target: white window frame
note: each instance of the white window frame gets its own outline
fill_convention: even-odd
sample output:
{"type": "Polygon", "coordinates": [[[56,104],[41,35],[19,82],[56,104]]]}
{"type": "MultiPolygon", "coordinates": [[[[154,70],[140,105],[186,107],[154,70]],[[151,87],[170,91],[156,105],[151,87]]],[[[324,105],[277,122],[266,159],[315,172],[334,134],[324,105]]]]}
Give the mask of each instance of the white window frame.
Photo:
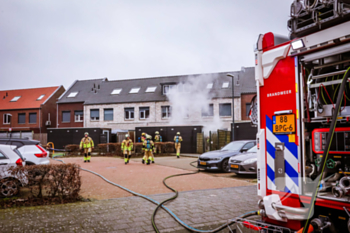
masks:
{"type": "Polygon", "coordinates": [[[140,119],[145,120],[145,119],[149,119],[150,117],[150,107],[144,106],[146,107],[139,107],[140,117],[140,119]],[[148,117],[146,117],[146,113],[147,109],[140,110],[142,109],[140,108],[148,108],[148,113],[149,111],[148,117]],[[144,115],[144,117],[141,117],[142,112],[144,115]]]}
{"type": "Polygon", "coordinates": [[[140,89],[140,87],[134,87],[136,88],[131,88],[130,92],[128,93],[134,94],[138,93],[140,89]]]}
{"type": "Polygon", "coordinates": [[[147,87],[146,91],[144,92],[148,93],[152,93],[156,91],[157,87],[155,86],[151,86],[153,87],[147,87]]]}
{"type": "Polygon", "coordinates": [[[18,101],[21,97],[22,96],[16,96],[12,99],[11,100],[10,102],[14,102],[18,101]]]}
{"type": "Polygon", "coordinates": [[[83,122],[84,117],[84,113],[82,110],[83,114],[81,115],[76,115],[75,112],[77,111],[74,111],[74,122],[83,122]]]}
{"type": "Polygon", "coordinates": [[[229,88],[229,82],[225,82],[222,84],[222,88],[229,88]]]}
{"type": "Polygon", "coordinates": [[[172,110],[171,111],[171,106],[161,106],[161,118],[163,119],[167,119],[171,118],[171,114],[172,110]],[[166,108],[166,115],[167,116],[163,117],[163,113],[162,108],[166,108]]]}
{"type": "Polygon", "coordinates": [[[42,100],[40,99],[44,99],[42,98],[46,95],[44,94],[40,95],[37,99],[37,101],[42,100]]]}
{"type": "Polygon", "coordinates": [[[206,87],[208,89],[212,89],[213,87],[213,83],[208,83],[206,87]]]}
{"type": "Polygon", "coordinates": [[[3,123],[4,125],[8,125],[11,124],[12,116],[12,115],[8,113],[4,113],[6,114],[3,114],[3,123]],[[6,123],[5,121],[6,119],[6,123]]]}
{"type": "Polygon", "coordinates": [[[135,108],[133,107],[127,107],[125,108],[124,109],[124,120],[134,120],[135,118],[135,108]],[[133,112],[133,116],[131,119],[131,112],[133,112]],[[126,118],[127,113],[126,115],[126,113],[128,112],[128,118],[126,118]],[[133,109],[132,111],[130,110],[133,109]]]}
{"type": "Polygon", "coordinates": [[[73,98],[77,96],[78,92],[72,92],[66,97],[69,98],[73,98]]]}
{"type": "Polygon", "coordinates": [[[112,90],[111,95],[119,95],[121,93],[122,89],[120,88],[116,88],[118,89],[113,89],[113,92],[112,90]]]}

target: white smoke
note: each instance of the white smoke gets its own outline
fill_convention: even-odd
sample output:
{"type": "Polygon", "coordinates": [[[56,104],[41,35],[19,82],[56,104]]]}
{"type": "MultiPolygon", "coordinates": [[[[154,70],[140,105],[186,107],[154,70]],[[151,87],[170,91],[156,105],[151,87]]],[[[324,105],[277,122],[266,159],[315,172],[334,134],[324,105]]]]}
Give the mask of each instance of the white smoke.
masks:
{"type": "Polygon", "coordinates": [[[199,76],[192,76],[185,80],[181,83],[170,89],[167,95],[172,109],[172,116],[169,124],[174,125],[193,125],[195,124],[204,126],[203,130],[205,135],[209,135],[209,131],[215,131],[223,126],[220,118],[217,113],[214,117],[202,117],[202,110],[208,112],[211,101],[213,95],[210,91],[213,89],[208,88],[208,84],[214,84],[217,77],[214,75],[201,75],[199,76]]]}

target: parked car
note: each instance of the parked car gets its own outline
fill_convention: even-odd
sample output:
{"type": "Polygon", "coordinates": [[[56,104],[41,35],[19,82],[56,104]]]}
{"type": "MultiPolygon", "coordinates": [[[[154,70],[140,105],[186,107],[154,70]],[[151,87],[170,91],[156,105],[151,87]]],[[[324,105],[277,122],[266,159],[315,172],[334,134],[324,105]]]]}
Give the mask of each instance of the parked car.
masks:
{"type": "Polygon", "coordinates": [[[26,177],[23,173],[12,174],[11,168],[17,166],[25,166],[25,160],[15,146],[7,145],[0,145],[0,196],[9,197],[19,194],[20,187],[25,185],[29,182],[26,177]]]}
{"type": "Polygon", "coordinates": [[[230,158],[229,163],[230,171],[235,173],[238,174],[257,174],[257,146],[254,146],[245,153],[239,154],[236,156],[230,158]]]}
{"type": "Polygon", "coordinates": [[[213,151],[209,152],[207,152],[199,156],[198,163],[198,168],[200,168],[208,170],[220,170],[226,172],[230,172],[230,168],[228,162],[230,157],[234,156],[240,153],[244,152],[248,150],[252,147],[256,145],[256,141],[254,140],[241,140],[239,141],[234,141],[230,143],[225,146],[220,150],[213,151]]]}
{"type": "Polygon", "coordinates": [[[13,145],[17,146],[17,148],[26,160],[26,164],[29,165],[43,165],[51,163],[48,157],[49,153],[41,146],[39,141],[35,140],[21,139],[12,138],[9,138],[5,139],[0,139],[0,144],[13,145]]]}

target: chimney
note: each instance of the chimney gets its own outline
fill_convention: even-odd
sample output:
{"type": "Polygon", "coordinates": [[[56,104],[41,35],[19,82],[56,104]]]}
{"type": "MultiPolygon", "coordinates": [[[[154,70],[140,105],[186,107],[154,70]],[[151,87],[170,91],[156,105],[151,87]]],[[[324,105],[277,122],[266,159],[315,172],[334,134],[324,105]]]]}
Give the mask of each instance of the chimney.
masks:
{"type": "Polygon", "coordinates": [[[100,84],[98,84],[98,89],[100,89],[100,84]]]}
{"type": "Polygon", "coordinates": [[[8,92],[6,92],[6,98],[8,96],[8,92]]]}

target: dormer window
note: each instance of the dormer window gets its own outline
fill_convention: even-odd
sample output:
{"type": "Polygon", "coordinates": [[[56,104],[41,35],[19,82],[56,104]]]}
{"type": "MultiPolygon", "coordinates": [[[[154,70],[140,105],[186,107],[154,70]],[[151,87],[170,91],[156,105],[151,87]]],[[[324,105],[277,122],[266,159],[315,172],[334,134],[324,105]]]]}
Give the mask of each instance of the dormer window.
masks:
{"type": "Polygon", "coordinates": [[[14,102],[18,101],[21,97],[22,96],[17,96],[13,98],[10,102],[14,102]]]}
{"type": "Polygon", "coordinates": [[[122,89],[118,88],[120,89],[114,89],[111,94],[114,95],[119,95],[121,93],[122,89]]]}
{"type": "Polygon", "coordinates": [[[176,87],[176,85],[164,85],[163,88],[163,95],[164,95],[168,94],[170,90],[176,87]]]}
{"type": "Polygon", "coordinates": [[[77,97],[75,96],[79,93],[77,92],[72,92],[66,97],[71,98],[77,97]]]}
{"type": "Polygon", "coordinates": [[[40,99],[44,99],[42,98],[46,95],[44,94],[42,95],[40,95],[37,99],[37,101],[42,100],[40,99]]]}
{"type": "Polygon", "coordinates": [[[141,88],[132,88],[129,93],[138,93],[140,89],[141,88]]]}

